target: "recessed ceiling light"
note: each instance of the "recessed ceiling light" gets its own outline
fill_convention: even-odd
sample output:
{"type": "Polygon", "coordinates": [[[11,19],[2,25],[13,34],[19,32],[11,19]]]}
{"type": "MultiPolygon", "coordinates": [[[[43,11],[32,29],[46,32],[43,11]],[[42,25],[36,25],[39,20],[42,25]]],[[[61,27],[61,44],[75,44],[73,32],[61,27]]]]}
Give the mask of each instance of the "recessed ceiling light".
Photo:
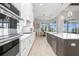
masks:
{"type": "Polygon", "coordinates": [[[64,3],[61,3],[62,6],[64,3]]]}
{"type": "Polygon", "coordinates": [[[42,2],[40,5],[41,6],[43,6],[42,2]]]}

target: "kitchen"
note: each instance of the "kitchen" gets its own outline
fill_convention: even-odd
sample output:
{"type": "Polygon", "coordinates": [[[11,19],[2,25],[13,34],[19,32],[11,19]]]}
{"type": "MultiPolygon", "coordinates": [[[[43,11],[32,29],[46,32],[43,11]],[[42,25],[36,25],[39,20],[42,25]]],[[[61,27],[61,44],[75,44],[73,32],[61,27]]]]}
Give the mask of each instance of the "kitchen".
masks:
{"type": "Polygon", "coordinates": [[[78,17],[79,19],[78,13],[79,7],[79,3],[0,3],[0,56],[33,56],[31,55],[36,56],[41,56],[45,55],[44,56],[48,55],[53,56],[79,56],[79,49],[78,45],[79,46],[78,42],[79,37],[78,33],[79,35],[79,22],[78,17]],[[55,7],[56,6],[58,7],[55,7]]]}
{"type": "MultiPolygon", "coordinates": [[[[1,56],[16,56],[16,55],[27,55],[29,53],[29,51],[33,42],[33,40],[30,39],[34,38],[34,33],[32,32],[32,29],[31,30],[30,29],[28,31],[27,28],[28,26],[24,26],[26,28],[22,29],[23,28],[23,23],[24,23],[23,19],[20,16],[21,16],[20,11],[17,8],[15,8],[13,4],[10,3],[0,3],[0,54],[1,56]],[[28,41],[28,45],[29,47],[28,47],[28,53],[26,48],[27,46],[25,44],[27,44],[27,41],[28,41]],[[26,30],[25,32],[22,32],[22,30],[26,30]],[[24,48],[25,48],[26,50],[24,51],[24,48]],[[27,41],[25,39],[27,39],[27,41]],[[25,47],[23,47],[25,45],[25,47]],[[22,52],[23,54],[21,54],[22,52]],[[24,54],[23,51],[24,51],[24,54]],[[21,28],[22,27],[22,28],[21,28]],[[21,32],[20,31],[21,31],[21,32]],[[26,32],[27,31],[27,32],[26,32]],[[29,38],[30,37],[30,38],[29,38]],[[25,43],[25,44],[24,44],[25,43]],[[24,44],[24,45],[23,44],[24,44]],[[30,46],[29,45],[30,45],[30,46]]],[[[30,27],[31,28],[31,27],[30,27]]]]}

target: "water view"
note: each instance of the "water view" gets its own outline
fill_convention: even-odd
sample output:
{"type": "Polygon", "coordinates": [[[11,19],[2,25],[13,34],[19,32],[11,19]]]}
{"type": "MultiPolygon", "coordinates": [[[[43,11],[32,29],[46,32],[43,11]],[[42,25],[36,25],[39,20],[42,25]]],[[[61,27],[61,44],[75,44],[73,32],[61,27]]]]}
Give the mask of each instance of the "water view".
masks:
{"type": "MultiPolygon", "coordinates": [[[[64,32],[73,32],[77,30],[75,29],[79,29],[79,24],[64,24],[64,32]]],[[[49,25],[50,30],[55,31],[56,31],[56,23],[51,23],[53,24],[49,25]]]]}
{"type": "Polygon", "coordinates": [[[64,24],[64,32],[71,32],[75,31],[77,31],[75,30],[79,28],[79,24],[64,24]],[[67,30],[68,30],[69,31],[67,31],[67,30]]]}

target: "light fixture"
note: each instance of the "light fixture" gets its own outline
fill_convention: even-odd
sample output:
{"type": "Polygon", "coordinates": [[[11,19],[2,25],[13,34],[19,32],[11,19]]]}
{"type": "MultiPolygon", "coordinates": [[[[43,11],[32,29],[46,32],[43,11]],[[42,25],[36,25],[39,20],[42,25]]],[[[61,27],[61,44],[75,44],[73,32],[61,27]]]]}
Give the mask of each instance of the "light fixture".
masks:
{"type": "Polygon", "coordinates": [[[67,13],[68,17],[72,17],[72,11],[68,11],[68,15],[67,13]]]}
{"type": "Polygon", "coordinates": [[[41,3],[38,5],[43,6],[43,4],[41,3]]]}

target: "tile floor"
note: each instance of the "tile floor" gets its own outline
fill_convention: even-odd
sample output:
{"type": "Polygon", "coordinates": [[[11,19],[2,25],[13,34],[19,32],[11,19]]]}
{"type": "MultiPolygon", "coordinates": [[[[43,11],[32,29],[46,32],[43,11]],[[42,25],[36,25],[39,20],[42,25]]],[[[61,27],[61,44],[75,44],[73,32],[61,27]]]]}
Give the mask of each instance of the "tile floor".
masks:
{"type": "Polygon", "coordinates": [[[56,56],[52,49],[48,43],[46,39],[46,37],[36,37],[36,39],[31,50],[29,54],[29,56],[56,56]]]}

